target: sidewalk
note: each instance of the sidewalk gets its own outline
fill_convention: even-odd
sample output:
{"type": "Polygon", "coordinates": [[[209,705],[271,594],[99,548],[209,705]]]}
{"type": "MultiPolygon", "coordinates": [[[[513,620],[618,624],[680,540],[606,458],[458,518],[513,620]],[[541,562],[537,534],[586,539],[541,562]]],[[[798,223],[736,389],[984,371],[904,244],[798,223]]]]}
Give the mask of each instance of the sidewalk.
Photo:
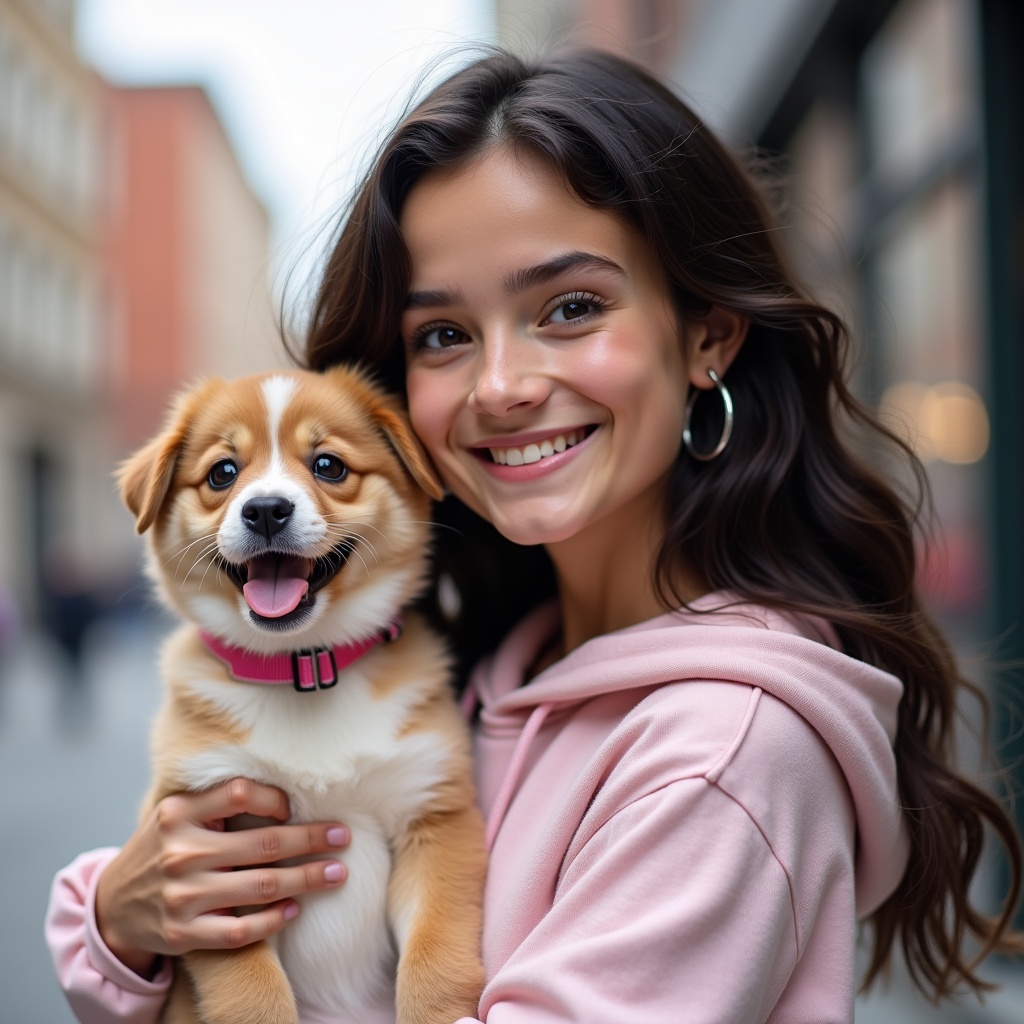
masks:
{"type": "Polygon", "coordinates": [[[100,623],[90,635],[82,689],[61,685],[68,672],[59,652],[40,636],[28,635],[0,666],[0,776],[4,781],[0,798],[0,892],[5,912],[0,932],[0,991],[3,1004],[0,1017],[6,1024],[70,1024],[74,1020],[55,982],[41,930],[52,875],[82,850],[119,843],[131,832],[148,779],[148,727],[160,697],[154,658],[165,625],[154,618],[100,623]]]}

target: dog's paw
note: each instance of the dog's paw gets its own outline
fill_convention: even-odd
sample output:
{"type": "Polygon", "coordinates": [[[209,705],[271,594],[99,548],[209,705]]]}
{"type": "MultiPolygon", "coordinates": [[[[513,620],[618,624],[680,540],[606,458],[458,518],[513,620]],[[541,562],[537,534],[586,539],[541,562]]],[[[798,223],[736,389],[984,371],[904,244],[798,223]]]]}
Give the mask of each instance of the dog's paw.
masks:
{"type": "Polygon", "coordinates": [[[202,1024],[300,1024],[294,995],[276,954],[265,941],[233,951],[204,951],[188,954],[184,959],[191,977],[198,1004],[198,1017],[202,1024]]]}
{"type": "Polygon", "coordinates": [[[204,1000],[201,1010],[201,1024],[300,1024],[298,1012],[291,989],[285,991],[238,994],[204,1000]]]}
{"type": "Polygon", "coordinates": [[[480,995],[484,985],[484,970],[478,962],[446,963],[440,970],[437,965],[414,968],[406,961],[399,966],[396,995],[397,1024],[449,1024],[453,1020],[477,1015],[480,995]]]}

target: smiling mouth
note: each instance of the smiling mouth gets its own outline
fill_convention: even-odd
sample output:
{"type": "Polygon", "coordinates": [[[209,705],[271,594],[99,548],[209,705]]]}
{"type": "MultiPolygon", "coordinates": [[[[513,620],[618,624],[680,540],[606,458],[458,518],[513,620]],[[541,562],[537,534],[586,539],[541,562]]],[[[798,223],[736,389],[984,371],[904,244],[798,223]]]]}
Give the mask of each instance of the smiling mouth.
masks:
{"type": "Polygon", "coordinates": [[[281,552],[266,552],[240,563],[232,563],[222,559],[222,569],[240,591],[249,608],[251,621],[265,628],[286,629],[303,620],[314,606],[317,592],[329,583],[345,565],[353,549],[350,543],[342,542],[326,555],[314,559],[281,552]]]}
{"type": "Polygon", "coordinates": [[[560,454],[584,440],[597,428],[595,424],[556,434],[539,442],[513,447],[491,447],[480,449],[480,456],[496,464],[514,466],[530,465],[556,454],[560,454]]]}

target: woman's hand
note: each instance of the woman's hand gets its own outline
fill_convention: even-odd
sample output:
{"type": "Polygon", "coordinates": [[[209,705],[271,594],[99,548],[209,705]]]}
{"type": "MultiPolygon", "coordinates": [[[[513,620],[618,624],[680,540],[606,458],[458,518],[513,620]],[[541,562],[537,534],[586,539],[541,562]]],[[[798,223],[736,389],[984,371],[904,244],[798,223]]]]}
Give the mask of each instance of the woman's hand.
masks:
{"type": "Polygon", "coordinates": [[[96,920],[104,941],[117,958],[142,977],[152,976],[159,955],[176,955],[196,949],[239,948],[275,933],[299,912],[293,897],[311,891],[337,887],[345,878],[344,866],[332,858],[285,867],[272,865],[282,860],[325,854],[348,845],[349,833],[341,824],[275,825],[234,832],[225,830],[225,820],[243,814],[285,822],[289,816],[288,799],[279,789],[238,778],[199,793],[174,794],[160,801],[100,876],[96,897],[96,920]],[[261,907],[240,917],[233,914],[233,907],[261,907]]]}

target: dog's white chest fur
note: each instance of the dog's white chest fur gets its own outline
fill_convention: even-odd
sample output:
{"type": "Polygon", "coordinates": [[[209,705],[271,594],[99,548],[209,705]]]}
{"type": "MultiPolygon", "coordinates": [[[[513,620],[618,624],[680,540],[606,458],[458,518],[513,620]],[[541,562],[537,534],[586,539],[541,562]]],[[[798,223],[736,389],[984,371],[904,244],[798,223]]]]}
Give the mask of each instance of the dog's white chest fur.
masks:
{"type": "Polygon", "coordinates": [[[293,821],[342,821],[349,827],[353,841],[339,857],[348,866],[349,878],[340,889],[302,897],[300,914],[278,937],[278,951],[300,1003],[335,1011],[347,1011],[356,1019],[376,1007],[393,1005],[395,947],[387,925],[387,894],[394,842],[419,815],[448,771],[450,752],[439,735],[428,731],[401,733],[410,708],[431,684],[402,686],[378,696],[358,663],[343,673],[336,688],[300,694],[289,686],[266,686],[227,682],[192,672],[179,690],[222,712],[249,737],[242,742],[216,744],[182,758],[177,765],[181,785],[199,790],[238,776],[281,787],[289,796],[293,821]]]}

